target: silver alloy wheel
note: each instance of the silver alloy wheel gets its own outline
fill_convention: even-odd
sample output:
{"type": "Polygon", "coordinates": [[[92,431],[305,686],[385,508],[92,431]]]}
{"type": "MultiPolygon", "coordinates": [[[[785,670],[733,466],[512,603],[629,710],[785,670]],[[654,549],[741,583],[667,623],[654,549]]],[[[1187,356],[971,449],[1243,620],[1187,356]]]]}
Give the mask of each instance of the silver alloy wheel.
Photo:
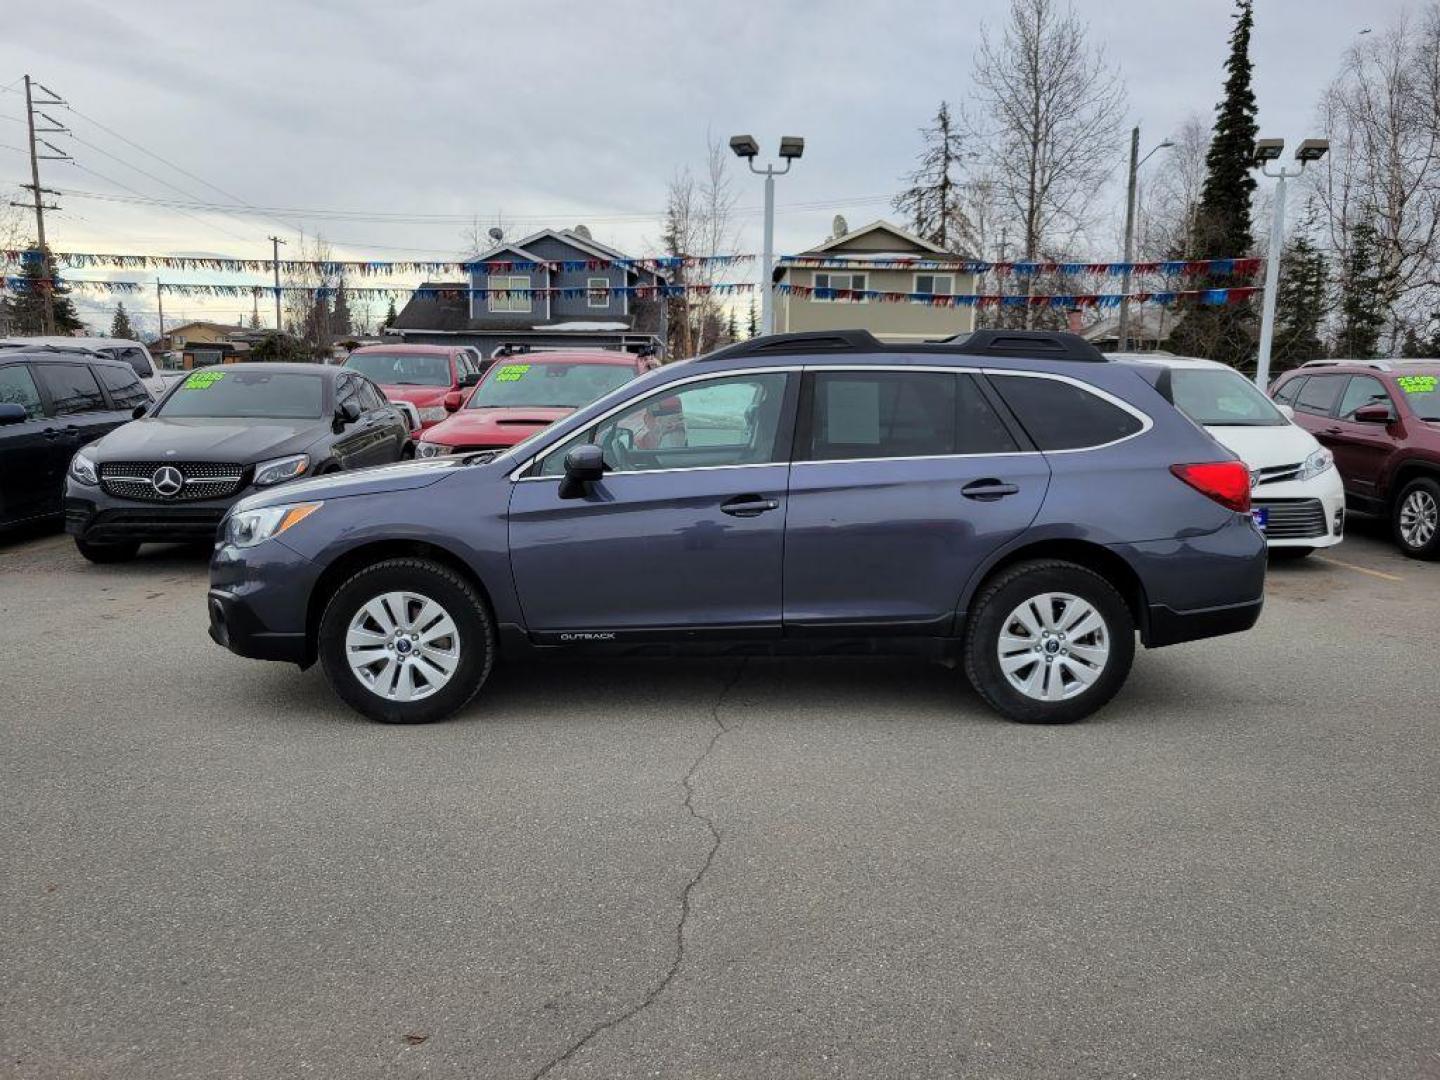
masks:
{"type": "Polygon", "coordinates": [[[370,691],[387,700],[402,702],[421,700],[441,690],[451,679],[459,666],[461,642],[454,620],[440,604],[421,594],[405,591],[379,594],[360,607],[351,620],[346,635],[346,659],[354,676],[370,691]]]}
{"type": "Polygon", "coordinates": [[[1399,530],[1406,544],[1413,548],[1423,548],[1435,535],[1440,525],[1440,507],[1431,493],[1422,487],[1409,493],[1401,507],[1399,519],[1399,530]]]}
{"type": "Polygon", "coordinates": [[[1103,618],[1091,603],[1070,593],[1044,593],[1028,599],[1013,610],[1002,625],[997,645],[1000,667],[1011,686],[1029,698],[1042,701],[1063,701],[1082,694],[1098,680],[1110,656],[1109,630],[1103,618]]]}

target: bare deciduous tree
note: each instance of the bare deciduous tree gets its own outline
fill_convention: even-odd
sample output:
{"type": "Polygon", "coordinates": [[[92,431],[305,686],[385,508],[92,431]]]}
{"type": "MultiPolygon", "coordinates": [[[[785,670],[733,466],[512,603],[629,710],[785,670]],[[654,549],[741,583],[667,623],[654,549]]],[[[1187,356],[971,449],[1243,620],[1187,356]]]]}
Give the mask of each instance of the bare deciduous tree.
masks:
{"type": "MultiPolygon", "coordinates": [[[[738,232],[733,221],[737,196],[728,174],[729,151],[724,143],[707,135],[707,153],[704,177],[697,181],[688,166],[676,171],[668,186],[662,247],[671,256],[709,256],[733,253],[738,245],[738,232]]],[[[722,314],[723,298],[688,292],[671,303],[671,332],[674,343],[672,351],[680,358],[698,354],[715,344],[727,323],[722,314]]],[[[722,274],[716,266],[703,263],[678,270],[672,277],[673,283],[688,285],[713,285],[722,274]]]]}
{"type": "Polygon", "coordinates": [[[1206,173],[1206,157],[1210,142],[1210,125],[1199,115],[1192,112],[1168,138],[1174,144],[1162,152],[1164,156],[1143,187],[1139,205],[1136,251],[1142,259],[1193,257],[1200,254],[1195,245],[1196,217],[1206,173]]]}

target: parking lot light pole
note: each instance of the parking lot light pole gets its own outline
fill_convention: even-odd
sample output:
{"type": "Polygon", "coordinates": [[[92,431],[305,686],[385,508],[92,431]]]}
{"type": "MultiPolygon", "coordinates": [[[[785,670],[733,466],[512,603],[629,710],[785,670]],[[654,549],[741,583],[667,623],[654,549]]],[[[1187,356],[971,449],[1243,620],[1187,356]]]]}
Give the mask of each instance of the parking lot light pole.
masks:
{"type": "Polygon", "coordinates": [[[759,143],[750,135],[741,135],[730,138],[729,146],[738,157],[746,159],[751,172],[765,177],[765,190],[762,267],[762,334],[770,335],[773,331],[774,197],[774,177],[789,173],[793,161],[803,156],[804,142],[803,137],[787,136],[781,138],[779,154],[785,162],[785,168],[777,170],[773,164],[761,169],[756,167],[755,160],[759,152],[759,143]]]}
{"type": "Polygon", "coordinates": [[[1299,166],[1291,172],[1280,166],[1272,173],[1270,163],[1279,159],[1284,147],[1284,139],[1260,139],[1255,143],[1254,162],[1265,176],[1276,179],[1269,243],[1266,265],[1261,327],[1255,383],[1262,392],[1267,391],[1276,314],[1278,277],[1283,245],[1286,181],[1298,177],[1309,162],[1320,160],[1328,150],[1328,141],[1323,139],[1305,139],[1294,153],[1299,166]]]}
{"type": "Polygon", "coordinates": [[[1157,145],[1142,157],[1138,157],[1140,129],[1137,125],[1132,129],[1131,136],[1124,247],[1125,270],[1123,271],[1117,345],[1119,352],[1129,351],[1130,310],[1129,297],[1131,282],[1130,264],[1133,260],[1134,238],[1136,210],[1137,180],[1139,168],[1158,150],[1175,146],[1168,138],[1157,145]]]}

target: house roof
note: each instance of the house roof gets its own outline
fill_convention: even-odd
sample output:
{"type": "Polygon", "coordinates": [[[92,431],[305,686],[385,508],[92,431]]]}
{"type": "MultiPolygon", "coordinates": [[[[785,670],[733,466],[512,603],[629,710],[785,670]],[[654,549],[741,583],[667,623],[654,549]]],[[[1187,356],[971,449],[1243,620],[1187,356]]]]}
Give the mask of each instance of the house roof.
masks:
{"type": "Polygon", "coordinates": [[[839,237],[835,237],[826,242],[801,253],[803,255],[817,254],[825,252],[870,233],[883,230],[929,252],[952,257],[960,253],[950,251],[887,221],[878,220],[858,229],[852,230],[839,237]]]}
{"type": "MultiPolygon", "coordinates": [[[[592,239],[583,238],[568,230],[544,229],[529,235],[518,242],[522,246],[543,238],[553,239],[562,243],[566,243],[599,259],[634,260],[638,257],[628,255],[592,239]]],[[[661,271],[636,268],[636,272],[643,272],[659,278],[668,280],[668,275],[661,271]]]]}
{"type": "Polygon", "coordinates": [[[517,261],[532,262],[542,264],[548,264],[548,260],[524,249],[523,242],[519,244],[501,243],[482,254],[478,254],[466,261],[473,263],[477,263],[493,261],[500,252],[508,252],[517,256],[517,261]]]}
{"type": "Polygon", "coordinates": [[[230,333],[244,332],[246,327],[238,325],[222,324],[214,322],[201,320],[196,320],[169,327],[165,333],[170,334],[193,327],[203,327],[229,334],[230,333]]]}
{"type": "MultiPolygon", "coordinates": [[[[468,282],[424,282],[418,289],[427,291],[434,290],[436,295],[424,296],[417,290],[397,313],[394,325],[397,329],[413,330],[462,331],[470,330],[468,282]],[[455,290],[452,294],[445,290],[455,290]]],[[[527,317],[526,323],[533,321],[527,317]]]]}

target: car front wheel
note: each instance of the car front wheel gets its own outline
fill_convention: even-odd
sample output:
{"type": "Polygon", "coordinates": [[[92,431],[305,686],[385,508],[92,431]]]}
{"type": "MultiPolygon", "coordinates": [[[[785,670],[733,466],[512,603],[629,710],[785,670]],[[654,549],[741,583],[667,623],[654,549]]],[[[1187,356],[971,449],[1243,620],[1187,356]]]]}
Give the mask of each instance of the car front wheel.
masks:
{"type": "Polygon", "coordinates": [[[972,610],[965,646],[965,670],[974,688],[987,703],[1009,719],[1025,723],[1067,723],[1081,720],[1108,702],[1124,683],[1134,655],[1134,621],[1126,602],[1106,578],[1084,567],[1059,560],[1028,561],[1006,568],[983,586],[972,610]]]}
{"type": "Polygon", "coordinates": [[[388,559],[363,569],[343,583],[327,603],[319,625],[318,652],[329,683],[341,698],[368,718],[385,723],[426,723],[443,719],[467,705],[487,678],[495,656],[495,629],[486,603],[472,584],[449,567],[425,558],[388,559]]]}
{"type": "Polygon", "coordinates": [[[1395,540],[1405,554],[1418,559],[1440,559],[1440,483],[1428,477],[1419,477],[1406,484],[1396,501],[1392,515],[1392,524],[1395,540]]]}

